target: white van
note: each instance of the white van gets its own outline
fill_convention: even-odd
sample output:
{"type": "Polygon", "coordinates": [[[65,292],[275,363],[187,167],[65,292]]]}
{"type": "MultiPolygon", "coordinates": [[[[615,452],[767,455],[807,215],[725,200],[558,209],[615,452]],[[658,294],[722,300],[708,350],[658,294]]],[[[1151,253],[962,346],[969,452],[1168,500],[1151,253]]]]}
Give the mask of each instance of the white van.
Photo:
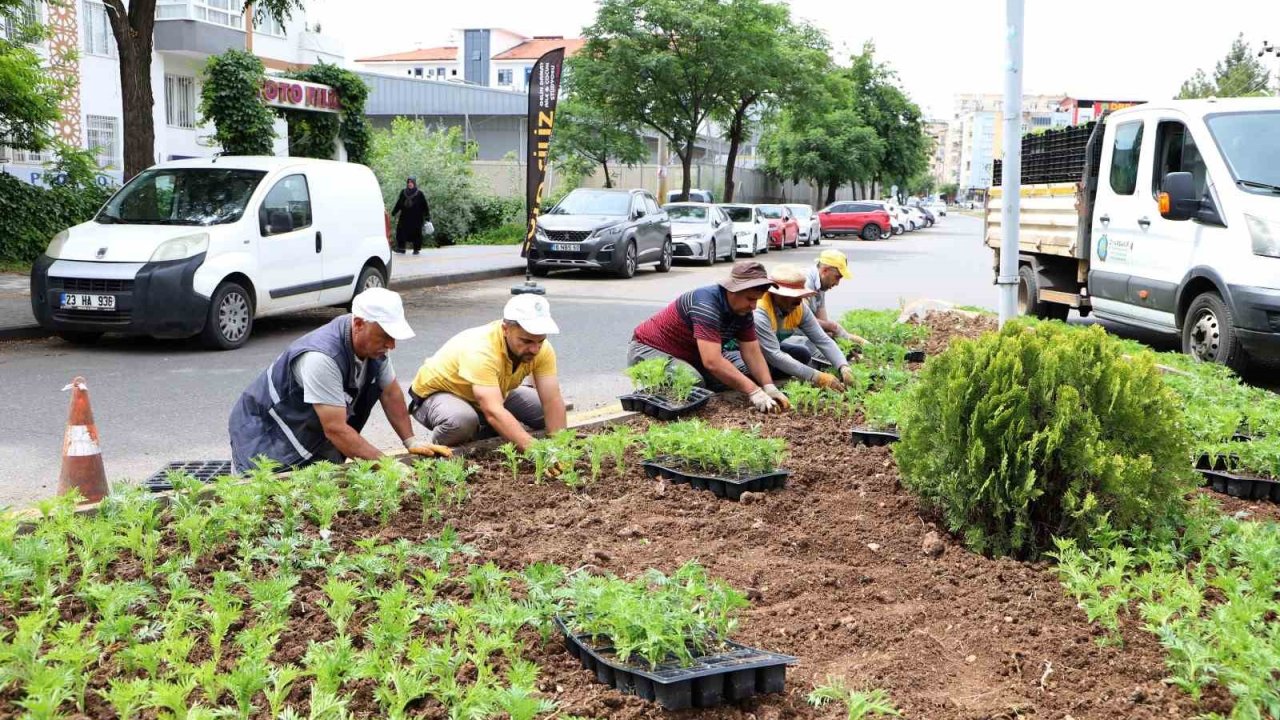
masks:
{"type": "Polygon", "coordinates": [[[347,304],[359,290],[386,285],[390,272],[389,222],[375,175],[364,165],[298,158],[225,156],[169,162],[147,169],[114,194],[94,219],[58,234],[31,269],[32,312],[42,326],[73,342],[92,342],[106,332],[165,337],[201,336],[207,347],[232,350],[247,342],[255,318],[317,307],[347,304]]]}

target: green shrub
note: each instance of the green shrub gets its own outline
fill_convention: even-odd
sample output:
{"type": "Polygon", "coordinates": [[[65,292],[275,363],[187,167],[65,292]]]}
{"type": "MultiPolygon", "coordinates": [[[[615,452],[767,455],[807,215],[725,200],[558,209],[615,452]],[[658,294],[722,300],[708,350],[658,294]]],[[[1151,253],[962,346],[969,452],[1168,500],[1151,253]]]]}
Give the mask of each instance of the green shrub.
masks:
{"type": "Polygon", "coordinates": [[[399,117],[393,120],[390,128],[374,130],[371,142],[368,164],[379,181],[387,211],[392,208],[408,177],[416,177],[418,186],[427,198],[436,232],[431,239],[437,242],[450,240],[458,242],[472,233],[476,217],[476,207],[483,196],[477,184],[470,164],[475,155],[474,147],[465,141],[460,128],[430,129],[418,120],[399,117]]]}
{"type": "Polygon", "coordinates": [[[486,195],[477,197],[473,207],[474,215],[470,230],[474,234],[478,235],[505,228],[505,226],[514,225],[518,227],[522,238],[523,236],[525,211],[523,198],[502,197],[490,195],[486,195]]]}
{"type": "Polygon", "coordinates": [[[0,263],[29,264],[43,253],[54,236],[63,230],[86,221],[93,217],[110,196],[111,190],[94,185],[75,186],[71,185],[43,188],[28,184],[8,174],[0,173],[0,263]]]}
{"type": "Polygon", "coordinates": [[[525,227],[523,223],[509,223],[499,227],[473,234],[464,239],[460,244],[467,245],[519,245],[525,240],[525,227]]]}
{"type": "Polygon", "coordinates": [[[1086,547],[1092,531],[1107,522],[1117,530],[1141,529],[1176,515],[1184,505],[1182,497],[1191,487],[1188,459],[1190,445],[1177,396],[1165,385],[1150,354],[1125,357],[1121,347],[1097,327],[1081,331],[1054,324],[1030,325],[1014,322],[998,333],[973,341],[960,341],[926,365],[903,418],[902,439],[893,449],[905,482],[928,506],[940,510],[947,526],[977,552],[1030,558],[1051,547],[1053,536],[1072,538],[1086,547]]]}

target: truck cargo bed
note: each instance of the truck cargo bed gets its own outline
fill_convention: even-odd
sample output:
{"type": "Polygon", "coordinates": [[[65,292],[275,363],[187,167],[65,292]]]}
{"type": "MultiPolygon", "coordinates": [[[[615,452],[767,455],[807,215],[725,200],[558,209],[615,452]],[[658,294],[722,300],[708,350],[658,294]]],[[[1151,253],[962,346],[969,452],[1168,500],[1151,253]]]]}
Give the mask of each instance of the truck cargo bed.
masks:
{"type": "MultiPolygon", "coordinates": [[[[1079,247],[1080,221],[1078,190],[1076,183],[1060,183],[1047,185],[1025,185],[1021,187],[1021,209],[1019,225],[1019,248],[1022,253],[1042,254],[1073,258],[1086,258],[1089,249],[1079,247]]],[[[994,187],[990,191],[985,220],[985,244],[998,251],[1003,236],[1002,227],[1003,187],[994,187]]]]}

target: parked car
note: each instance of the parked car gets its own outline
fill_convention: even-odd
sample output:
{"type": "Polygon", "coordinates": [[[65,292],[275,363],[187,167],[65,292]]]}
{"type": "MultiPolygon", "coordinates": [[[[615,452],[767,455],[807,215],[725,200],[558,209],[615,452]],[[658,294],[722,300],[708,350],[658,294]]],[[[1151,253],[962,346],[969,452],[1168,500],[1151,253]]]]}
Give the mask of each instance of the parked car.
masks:
{"type": "Polygon", "coordinates": [[[712,265],[722,257],[731,262],[736,261],[737,245],[734,235],[734,224],[724,212],[713,204],[691,203],[670,203],[662,207],[671,220],[671,230],[674,243],[673,256],[678,259],[687,258],[694,259],[705,265],[712,265]]]}
{"type": "Polygon", "coordinates": [[[821,226],[820,221],[811,206],[803,204],[786,204],[785,208],[790,209],[798,224],[798,242],[802,242],[805,246],[816,245],[820,244],[821,236],[821,226]]]}
{"type": "MultiPolygon", "coordinates": [[[[687,202],[714,203],[713,195],[711,191],[703,189],[691,188],[688,197],[687,202]]],[[[681,202],[682,190],[672,190],[667,193],[666,203],[681,202]]]]}
{"type": "Polygon", "coordinates": [[[926,223],[926,227],[931,227],[935,224],[937,219],[934,213],[928,208],[922,205],[914,208],[923,215],[926,223]]]}
{"type": "Polygon", "coordinates": [[[907,218],[908,231],[913,231],[925,228],[928,223],[923,213],[917,208],[913,207],[901,206],[907,218]]]}
{"type": "Polygon", "coordinates": [[[769,228],[769,242],[770,248],[785,249],[789,247],[798,247],[799,226],[790,210],[783,205],[762,204],[757,206],[758,211],[768,224],[769,228]]]}
{"type": "Polygon", "coordinates": [[[947,214],[947,204],[940,199],[935,199],[921,205],[926,208],[936,216],[934,217],[945,217],[947,214]]]}
{"type": "Polygon", "coordinates": [[[841,235],[854,235],[869,241],[876,241],[892,232],[892,218],[886,209],[877,203],[862,201],[842,201],[828,206],[817,213],[821,227],[821,232],[824,237],[833,237],[841,235]]]}
{"type": "Polygon", "coordinates": [[[250,338],[255,318],[349,302],[362,289],[386,285],[391,265],[389,224],[376,178],[367,167],[357,164],[283,157],[224,156],[162,163],[143,171],[118,190],[93,219],[59,233],[31,270],[32,310],[40,325],[73,342],[92,342],[108,331],[175,339],[198,335],[212,349],[237,349],[250,338]]]}
{"type": "Polygon", "coordinates": [[[723,204],[718,206],[730,219],[734,225],[734,234],[736,241],[738,254],[755,255],[769,252],[769,225],[755,206],[746,204],[723,204]]]}
{"type": "Polygon", "coordinates": [[[657,272],[667,272],[671,269],[673,254],[671,226],[666,214],[647,191],[640,190],[578,188],[572,191],[538,219],[534,246],[532,250],[533,274],[542,277],[556,268],[595,269],[609,271],[622,278],[632,278],[641,264],[654,264],[657,272]]]}

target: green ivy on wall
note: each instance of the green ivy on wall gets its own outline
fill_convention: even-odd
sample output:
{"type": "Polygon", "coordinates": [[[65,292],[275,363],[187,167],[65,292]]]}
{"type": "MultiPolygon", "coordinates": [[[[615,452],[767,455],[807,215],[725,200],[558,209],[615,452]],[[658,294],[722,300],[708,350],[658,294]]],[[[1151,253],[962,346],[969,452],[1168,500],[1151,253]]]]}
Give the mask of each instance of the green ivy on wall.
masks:
{"type": "Polygon", "coordinates": [[[271,108],[260,100],[266,68],[259,58],[245,51],[231,50],[210,58],[205,67],[200,109],[203,118],[213,122],[215,128],[214,139],[229,155],[271,155],[275,135],[273,123],[277,114],[288,121],[289,154],[293,156],[326,159],[333,157],[335,139],[342,139],[349,162],[366,163],[371,133],[364,111],[369,89],[357,74],[337,66],[324,63],[285,74],[286,78],[328,85],[338,92],[341,112],[337,114],[296,109],[271,108]]]}
{"type": "Polygon", "coordinates": [[[271,155],[274,137],[274,112],[259,99],[265,73],[264,65],[256,55],[240,50],[230,50],[222,54],[211,57],[206,63],[199,111],[202,117],[214,125],[214,139],[227,155],[271,155]]]}

